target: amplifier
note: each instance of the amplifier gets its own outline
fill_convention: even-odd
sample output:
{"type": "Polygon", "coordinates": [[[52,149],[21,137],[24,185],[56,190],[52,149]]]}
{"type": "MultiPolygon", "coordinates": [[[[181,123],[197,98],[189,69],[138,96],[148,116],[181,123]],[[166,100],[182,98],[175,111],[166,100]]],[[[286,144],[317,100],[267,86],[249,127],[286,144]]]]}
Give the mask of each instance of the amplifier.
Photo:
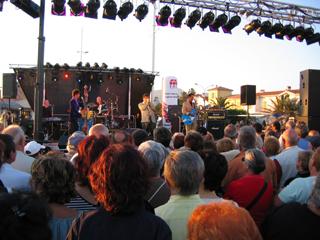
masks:
{"type": "Polygon", "coordinates": [[[215,110],[208,110],[207,115],[207,119],[210,120],[225,120],[226,118],[226,112],[225,110],[217,109],[215,110]]]}

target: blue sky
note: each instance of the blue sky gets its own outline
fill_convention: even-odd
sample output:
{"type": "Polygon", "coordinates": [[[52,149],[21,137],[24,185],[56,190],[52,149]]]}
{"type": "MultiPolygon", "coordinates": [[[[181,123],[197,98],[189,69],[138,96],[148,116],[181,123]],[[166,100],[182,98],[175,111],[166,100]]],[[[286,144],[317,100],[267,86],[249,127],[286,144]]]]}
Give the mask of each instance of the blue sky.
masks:
{"type": "MultiPolygon", "coordinates": [[[[187,90],[192,87],[201,92],[210,85],[217,85],[234,89],[235,94],[240,91],[240,86],[246,84],[257,84],[257,89],[274,90],[283,89],[289,85],[297,89],[299,85],[299,72],[306,69],[320,69],[320,48],[319,44],[308,45],[294,41],[280,40],[259,37],[255,32],[248,36],[241,28],[252,19],[242,18],[241,25],[234,29],[232,35],[221,33],[212,33],[207,28],[204,32],[200,27],[196,27],[191,30],[185,26],[180,29],[168,27],[156,27],[156,62],[155,69],[160,72],[160,76],[156,78],[155,89],[159,89],[161,85],[161,77],[171,75],[178,77],[178,87],[187,90]],[[195,82],[199,83],[202,87],[194,86],[195,82]]],[[[100,10],[98,19],[92,19],[68,16],[62,17],[52,16],[50,12],[50,1],[47,1],[45,21],[45,62],[74,65],[80,60],[80,56],[77,52],[80,48],[81,29],[83,29],[83,50],[89,52],[83,55],[83,62],[98,63],[106,62],[111,68],[115,66],[151,70],[152,64],[152,6],[149,4],[149,14],[141,23],[131,15],[124,22],[119,19],[112,21],[101,18],[102,7],[100,10]]],[[[32,18],[6,1],[2,12],[0,12],[1,33],[0,44],[1,53],[0,64],[0,72],[10,72],[9,64],[37,64],[37,54],[38,20],[32,18]]],[[[292,3],[320,8],[320,0],[301,1],[295,0],[285,0],[292,3]]],[[[314,25],[315,30],[320,33],[320,25],[314,25]]]]}

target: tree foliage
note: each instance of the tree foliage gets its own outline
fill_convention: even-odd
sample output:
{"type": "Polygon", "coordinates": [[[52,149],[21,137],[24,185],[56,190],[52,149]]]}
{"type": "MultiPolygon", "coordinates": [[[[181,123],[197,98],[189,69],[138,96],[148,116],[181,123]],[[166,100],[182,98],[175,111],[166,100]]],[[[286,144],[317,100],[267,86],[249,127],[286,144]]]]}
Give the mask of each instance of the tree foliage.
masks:
{"type": "Polygon", "coordinates": [[[218,108],[229,109],[234,105],[229,102],[227,97],[222,97],[220,96],[211,101],[211,104],[214,106],[212,107],[218,108]]]}
{"type": "Polygon", "coordinates": [[[271,100],[272,104],[267,107],[269,108],[264,109],[264,111],[270,113],[274,114],[289,115],[293,116],[297,114],[299,106],[297,98],[290,98],[289,94],[284,94],[280,96],[277,96],[275,100],[271,100]]]}

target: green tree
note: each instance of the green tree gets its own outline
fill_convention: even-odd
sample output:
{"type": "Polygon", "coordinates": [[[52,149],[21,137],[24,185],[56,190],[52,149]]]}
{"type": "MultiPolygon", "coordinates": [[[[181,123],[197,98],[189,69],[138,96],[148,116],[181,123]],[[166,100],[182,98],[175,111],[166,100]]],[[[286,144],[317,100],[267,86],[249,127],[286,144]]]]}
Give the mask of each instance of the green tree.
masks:
{"type": "Polygon", "coordinates": [[[289,94],[284,94],[280,96],[277,96],[275,100],[271,100],[272,104],[268,106],[269,108],[264,109],[264,111],[270,113],[274,114],[278,114],[294,116],[296,115],[299,107],[298,100],[297,98],[290,98],[289,94]]]}
{"type": "Polygon", "coordinates": [[[216,108],[219,108],[228,109],[232,107],[234,105],[229,102],[227,97],[222,97],[220,96],[216,98],[210,103],[216,108]]]}

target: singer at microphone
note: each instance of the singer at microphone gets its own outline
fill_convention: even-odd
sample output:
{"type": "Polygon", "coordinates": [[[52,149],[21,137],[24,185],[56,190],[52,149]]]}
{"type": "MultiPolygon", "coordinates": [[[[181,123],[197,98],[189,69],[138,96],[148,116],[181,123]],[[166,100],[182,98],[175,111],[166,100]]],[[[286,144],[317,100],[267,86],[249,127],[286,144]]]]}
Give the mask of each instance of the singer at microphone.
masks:
{"type": "Polygon", "coordinates": [[[151,136],[153,133],[153,129],[155,128],[156,124],[156,122],[155,109],[150,101],[150,99],[149,94],[144,94],[143,97],[143,102],[139,103],[138,106],[141,113],[141,120],[142,128],[145,129],[151,136]]]}

